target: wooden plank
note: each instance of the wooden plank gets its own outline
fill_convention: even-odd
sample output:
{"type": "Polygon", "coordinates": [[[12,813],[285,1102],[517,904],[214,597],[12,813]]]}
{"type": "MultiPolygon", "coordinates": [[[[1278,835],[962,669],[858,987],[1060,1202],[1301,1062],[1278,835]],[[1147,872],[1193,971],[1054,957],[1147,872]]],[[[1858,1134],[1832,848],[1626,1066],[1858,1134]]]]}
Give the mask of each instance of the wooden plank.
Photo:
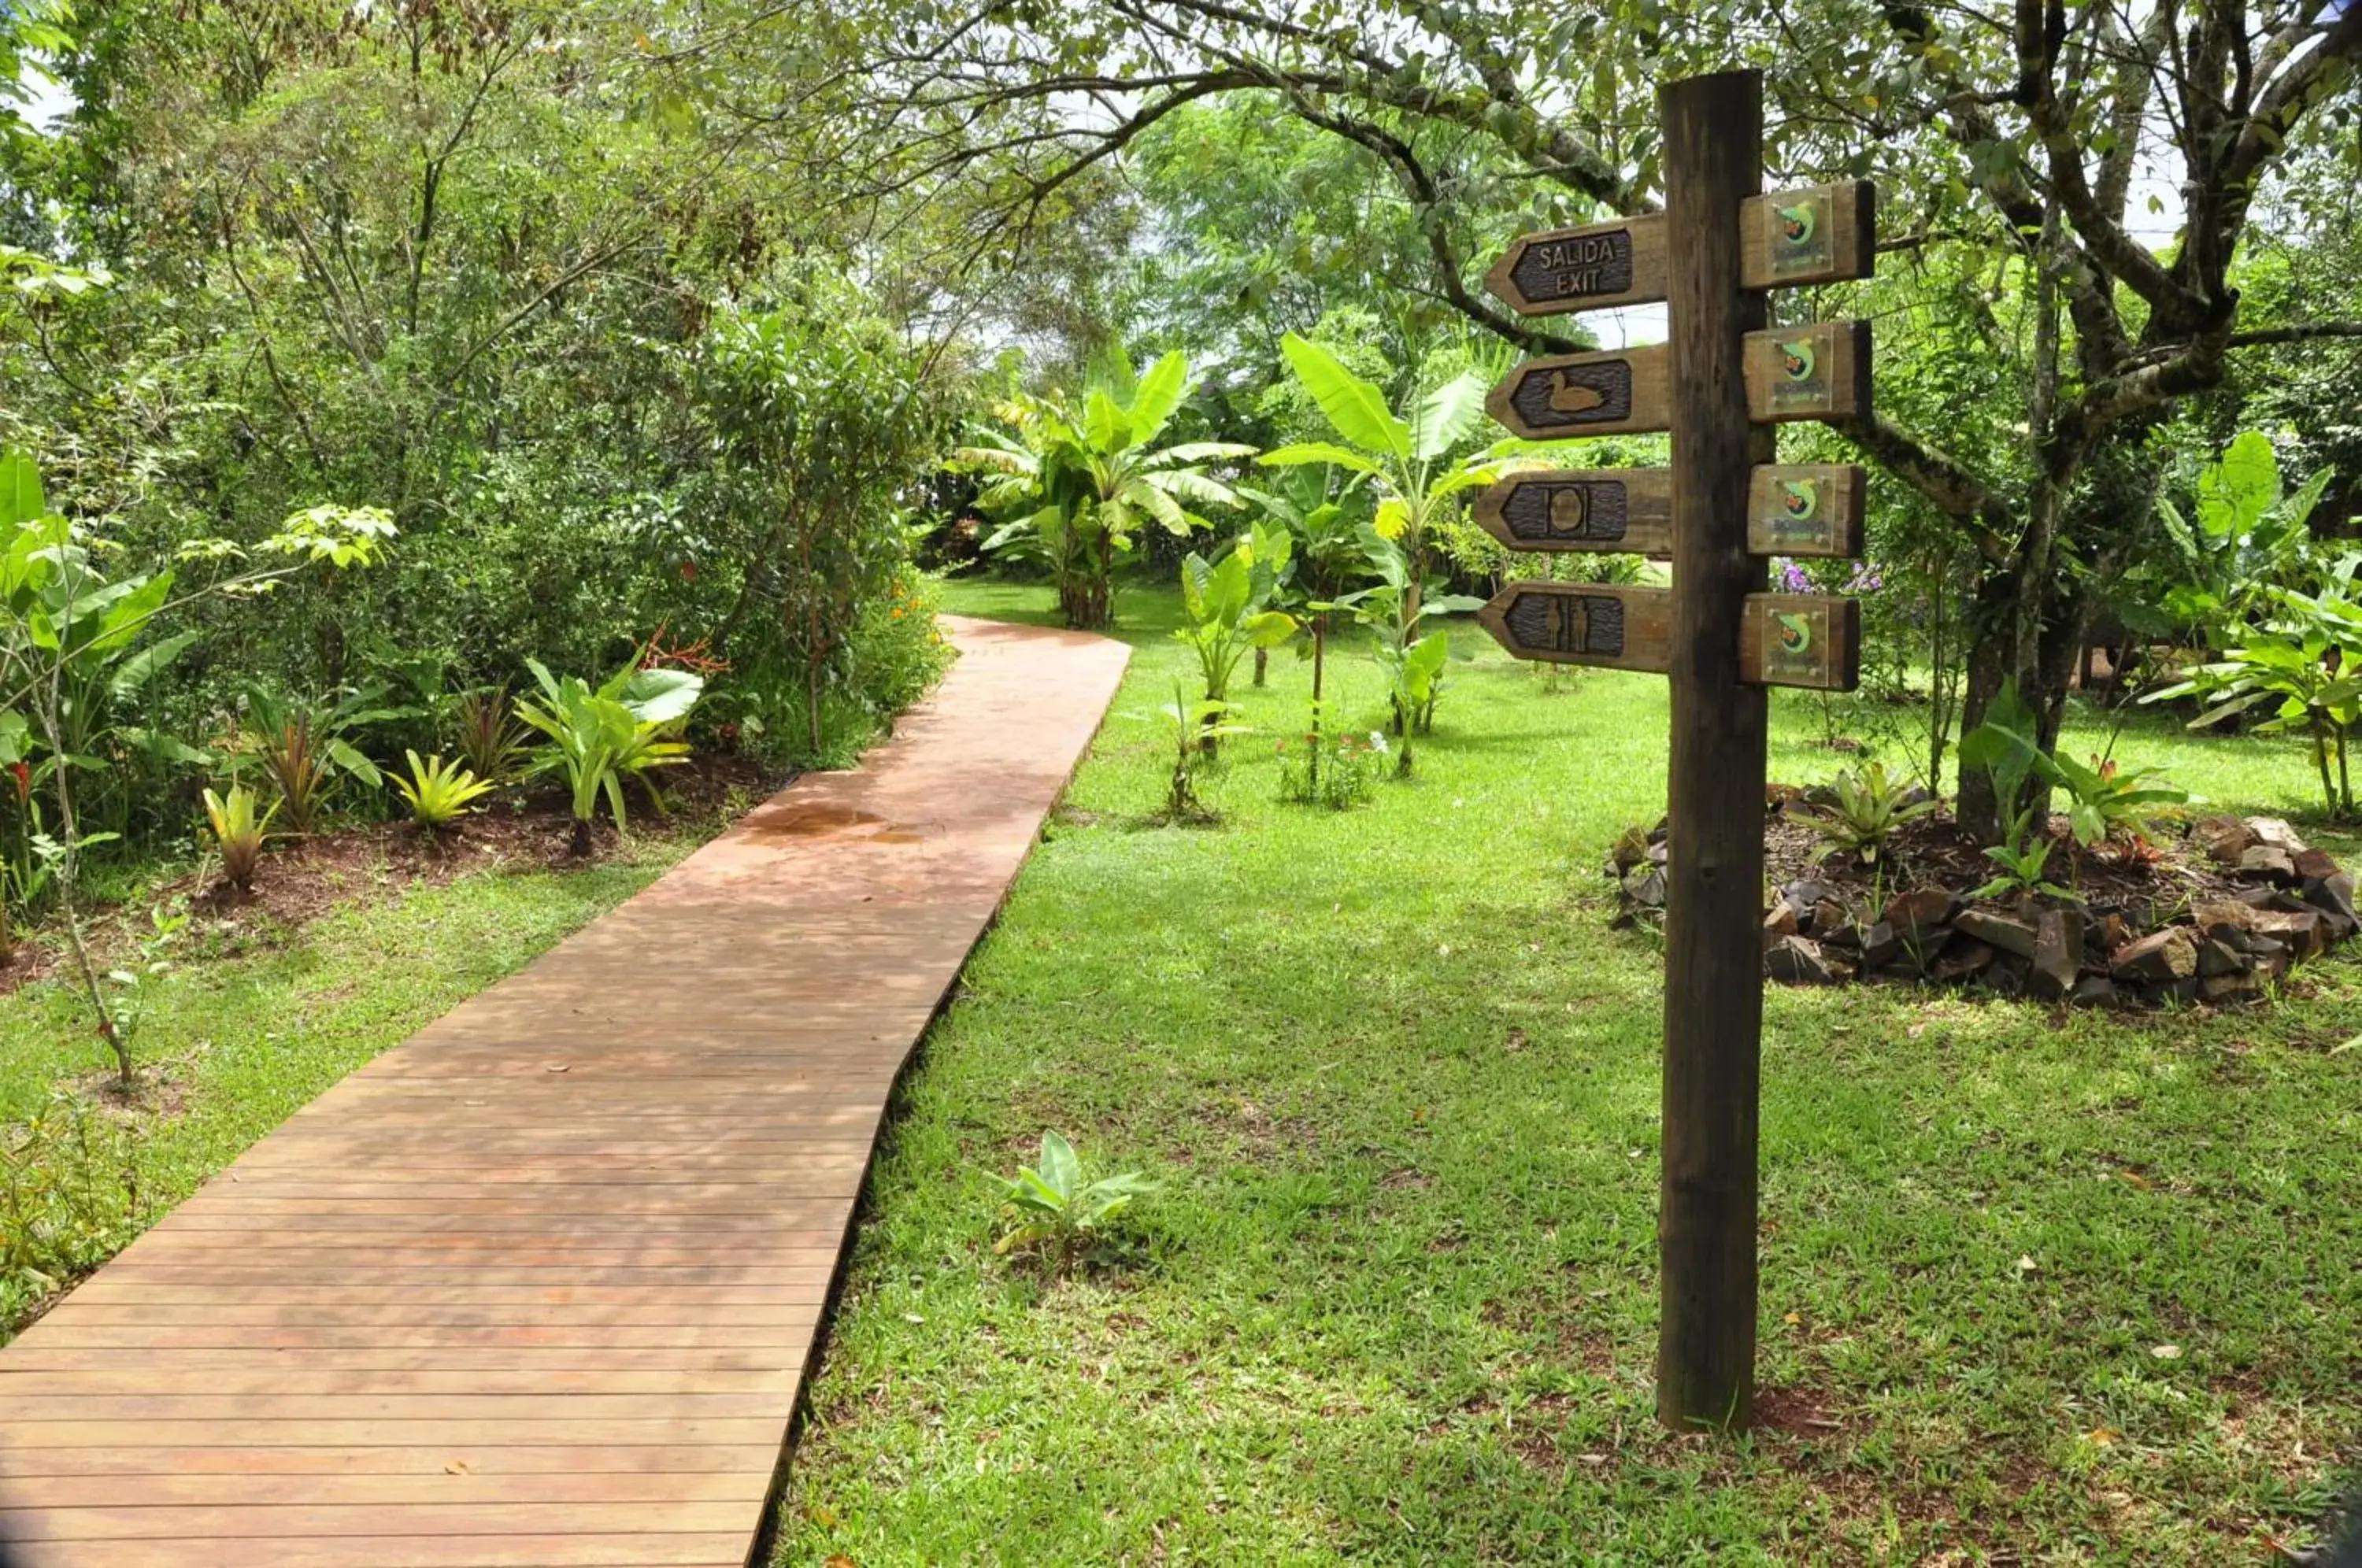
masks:
{"type": "MultiPolygon", "coordinates": [[[[1671,426],[1668,348],[1661,344],[1610,351],[1540,357],[1522,361],[1490,392],[1486,406],[1494,418],[1521,437],[1545,439],[1667,431],[1671,426]]],[[[1871,406],[1871,329],[1866,320],[1819,324],[1747,334],[1744,348],[1744,382],[1749,414],[1757,422],[1841,421],[1867,414],[1871,406]]]]}
{"type": "MultiPolygon", "coordinates": [[[[588,1533],[511,1534],[421,1539],[405,1535],[292,1538],[272,1540],[267,1558],[269,1568],[745,1568],[746,1530],[708,1533],[592,1535],[588,1533]]],[[[257,1550],[251,1538],[182,1538],[171,1540],[31,1543],[18,1550],[9,1568],[257,1568],[257,1550]]]]}
{"type": "MultiPolygon", "coordinates": [[[[1510,582],[1477,613],[1479,622],[1512,656],[1539,661],[1667,674],[1674,668],[1674,593],[1662,588],[1546,581],[1510,582]]],[[[1740,633],[1734,669],[1743,683],[1851,691],[1859,682],[1859,602],[1835,596],[1748,594],[1738,620],[1740,633]]]]}
{"type": "Polygon", "coordinates": [[[0,1354],[0,1532],[26,1540],[10,1563],[535,1568],[747,1562],[895,1077],[999,901],[1120,679],[1126,650],[1099,639],[1000,629],[970,640],[934,708],[850,774],[811,776],[676,867],[627,906],[327,1091],[166,1218],[0,1354]],[[878,816],[920,824],[891,845],[785,832],[799,812],[873,800],[878,816]],[[668,1003],[650,1009],[627,985],[664,952],[668,1003]]]}
{"type": "MultiPolygon", "coordinates": [[[[1512,550],[1540,552],[1615,552],[1665,558],[1672,553],[1672,479],[1669,469],[1526,469],[1510,474],[1479,494],[1473,512],[1478,525],[1512,550]]],[[[1867,478],[1857,465],[1760,465],[1750,477],[1747,512],[1748,548],[1758,555],[1851,558],[1861,554],[1867,478]]]]}
{"type": "MultiPolygon", "coordinates": [[[[1666,298],[1667,257],[1665,215],[1647,214],[1594,225],[1532,233],[1514,240],[1485,279],[1487,289],[1523,315],[1543,315],[1661,302],[1666,298]]],[[[1822,283],[1871,277],[1875,263],[1875,187],[1861,180],[1749,197],[1740,209],[1743,287],[1757,290],[1822,283]]]]}

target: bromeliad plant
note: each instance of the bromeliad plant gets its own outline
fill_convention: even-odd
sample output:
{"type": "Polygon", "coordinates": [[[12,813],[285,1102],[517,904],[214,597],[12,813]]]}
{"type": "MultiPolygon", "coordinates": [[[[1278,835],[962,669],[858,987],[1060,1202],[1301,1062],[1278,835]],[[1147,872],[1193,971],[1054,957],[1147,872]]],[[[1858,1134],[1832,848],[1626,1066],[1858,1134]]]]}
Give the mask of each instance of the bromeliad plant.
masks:
{"type": "Polygon", "coordinates": [[[496,788],[522,765],[532,732],[514,716],[509,690],[502,685],[467,692],[458,698],[454,707],[455,740],[459,757],[477,778],[496,788]]]}
{"type": "Polygon", "coordinates": [[[257,764],[276,788],[292,832],[303,836],[314,833],[337,789],[348,778],[371,790],[383,786],[381,771],[349,738],[361,726],[414,716],[415,709],[379,706],[379,691],[348,692],[332,703],[317,704],[291,700],[260,686],[247,694],[247,710],[234,750],[257,764]]]}
{"type": "Polygon", "coordinates": [[[702,677],[681,669],[639,668],[636,658],[595,690],[579,677],[557,678],[536,659],[526,660],[541,700],[517,699],[517,716],[548,739],[534,769],[562,774],[568,786],[573,820],[571,853],[586,856],[591,849],[591,827],[603,796],[619,833],[627,825],[623,781],[636,777],[655,794],[646,774],[656,767],[678,763],[690,748],[673,737],[702,692],[702,677]]]}
{"type": "Polygon", "coordinates": [[[1003,1206],[1017,1221],[999,1240],[995,1250],[1003,1255],[1026,1246],[1047,1245],[1063,1264],[1071,1261],[1077,1251],[1140,1197],[1157,1191],[1156,1185],[1134,1171],[1086,1182],[1080,1161],[1069,1141],[1054,1131],[1043,1132],[1037,1167],[1021,1167],[1015,1177],[994,1177],[1003,1206]]]}
{"type": "Polygon", "coordinates": [[[1890,778],[1882,764],[1871,762],[1858,770],[1843,770],[1833,782],[1835,802],[1811,809],[1805,820],[1822,842],[1814,857],[1816,861],[1836,854],[1849,856],[1870,866],[1883,857],[1894,829],[1934,812],[1936,802],[1903,782],[1890,778]]]}
{"type": "Polygon", "coordinates": [[[203,796],[208,824],[222,859],[224,878],[241,894],[250,892],[270,823],[281,808],[276,802],[258,816],[256,792],[239,784],[232,784],[225,797],[207,787],[203,796]]]}
{"type": "Polygon", "coordinates": [[[1112,624],[1112,575],[1118,558],[1131,551],[1142,526],[1152,523],[1180,537],[1205,524],[1194,507],[1241,505],[1238,495],[1206,472],[1209,462],[1253,456],[1253,447],[1219,441],[1155,446],[1191,388],[1186,356],[1175,349],[1140,373],[1119,349],[1096,364],[1080,398],[1014,396],[995,409],[1009,428],[981,432],[978,444],[956,451],[954,465],[999,476],[978,497],[983,507],[1004,521],[983,543],[988,550],[1032,555],[1050,567],[1067,626],[1100,630],[1112,624]]]}
{"type": "Polygon", "coordinates": [[[470,769],[456,763],[447,764],[439,755],[422,761],[415,750],[405,750],[409,777],[395,776],[392,783],[409,809],[413,822],[422,829],[437,832],[447,829],[473,809],[471,802],[491,791],[493,786],[480,779],[470,769]]]}

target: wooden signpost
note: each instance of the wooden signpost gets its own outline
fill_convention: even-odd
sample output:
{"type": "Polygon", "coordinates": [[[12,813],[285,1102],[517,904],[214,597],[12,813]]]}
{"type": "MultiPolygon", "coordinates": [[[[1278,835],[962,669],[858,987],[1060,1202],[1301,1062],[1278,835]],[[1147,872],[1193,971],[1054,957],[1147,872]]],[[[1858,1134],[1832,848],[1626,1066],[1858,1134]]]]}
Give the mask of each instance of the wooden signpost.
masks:
{"type": "Polygon", "coordinates": [[[1756,1322],[1757,1140],[1761,1002],[1762,833],[1768,685],[1848,691],[1858,683],[1859,608],[1848,598],[1765,592],[1768,556],[1851,558],[1861,550],[1864,475],[1857,467],[1777,465],[1773,427],[1785,421],[1849,419],[1870,410],[1871,339],[1865,322],[1767,327],[1766,290],[1870,276],[1873,265],[1874,192],[1866,182],[1761,195],[1761,74],[1749,70],[1692,79],[1662,88],[1665,213],[1518,239],[1487,281],[1518,312],[1538,315],[1664,300],[1672,339],[1666,346],[1537,359],[1518,366],[1491,395],[1494,417],[1529,439],[1670,431],[1669,469],[1520,470],[1494,486],[1477,502],[1477,521],[1513,551],[1620,551],[1671,558],[1672,588],[1513,581],[1482,611],[1485,625],[1518,657],[1663,673],[1671,679],[1664,1069],[1661,1143],[1659,1417],[1673,1427],[1744,1425],[1750,1418],[1756,1322]]]}

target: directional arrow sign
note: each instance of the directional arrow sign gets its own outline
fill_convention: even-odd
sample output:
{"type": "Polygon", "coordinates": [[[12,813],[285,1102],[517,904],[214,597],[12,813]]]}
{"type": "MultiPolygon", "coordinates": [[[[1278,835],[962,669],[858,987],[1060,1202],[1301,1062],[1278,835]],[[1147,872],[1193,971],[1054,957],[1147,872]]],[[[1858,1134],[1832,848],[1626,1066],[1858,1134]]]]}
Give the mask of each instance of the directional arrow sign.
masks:
{"type": "MultiPolygon", "coordinates": [[[[1522,315],[1540,315],[1662,301],[1666,293],[1666,219],[1659,213],[1603,224],[1527,235],[1513,242],[1486,277],[1487,288],[1522,315]]],[[[1742,286],[1764,289],[1869,277],[1874,269],[1875,192],[1866,180],[1753,197],[1741,204],[1742,286]]]]}
{"type": "MultiPolygon", "coordinates": [[[[1480,525],[1510,549],[1551,552],[1625,552],[1661,557],[1672,551],[1672,478],[1667,469],[1533,469],[1510,474],[1480,494],[1473,513],[1480,525]]],[[[1755,468],[1750,479],[1748,520],[1749,550],[1758,555],[1849,558],[1861,553],[1866,478],[1861,469],[1851,465],[1767,465],[1755,468]]]]}
{"type": "MultiPolygon", "coordinates": [[[[1524,361],[1492,391],[1486,406],[1494,418],[1521,436],[1535,439],[1662,431],[1669,425],[1668,353],[1663,345],[1617,351],[1540,358],[1524,361]]],[[[1750,419],[1760,422],[1849,419],[1870,407],[1871,340],[1867,321],[1810,325],[1746,335],[1744,370],[1750,419]]]]}
{"type": "MultiPolygon", "coordinates": [[[[1672,599],[1667,589],[1539,581],[1510,583],[1479,613],[1479,620],[1502,646],[1518,658],[1663,673],[1671,668],[1672,599]]],[[[1750,683],[1840,691],[1855,690],[1859,678],[1860,611],[1857,600],[1831,596],[1763,593],[1749,595],[1744,605],[1740,646],[1740,679],[1750,683]]]]}

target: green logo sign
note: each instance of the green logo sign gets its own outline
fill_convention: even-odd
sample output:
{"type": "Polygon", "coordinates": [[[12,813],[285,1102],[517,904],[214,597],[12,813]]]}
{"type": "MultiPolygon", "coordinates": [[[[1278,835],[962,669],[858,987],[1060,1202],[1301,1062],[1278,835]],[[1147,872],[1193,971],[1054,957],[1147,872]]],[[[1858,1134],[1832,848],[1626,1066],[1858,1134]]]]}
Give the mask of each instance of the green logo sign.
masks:
{"type": "Polygon", "coordinates": [[[1783,206],[1778,209],[1780,234],[1783,243],[1793,248],[1800,248],[1810,245],[1818,226],[1817,215],[1812,204],[1783,206]]]}
{"type": "Polygon", "coordinates": [[[1819,484],[1816,480],[1779,480],[1779,499],[1783,520],[1800,525],[1811,522],[1817,514],[1819,484]]]}
{"type": "Polygon", "coordinates": [[[1816,368],[1816,356],[1814,343],[1806,337],[1781,343],[1780,347],[1781,367],[1783,374],[1790,382],[1800,383],[1813,381],[1816,368]]]}
{"type": "Polygon", "coordinates": [[[1796,658],[1806,655],[1811,649],[1813,642],[1811,617],[1805,614],[1780,613],[1776,614],[1780,652],[1786,657],[1796,658]]]}

